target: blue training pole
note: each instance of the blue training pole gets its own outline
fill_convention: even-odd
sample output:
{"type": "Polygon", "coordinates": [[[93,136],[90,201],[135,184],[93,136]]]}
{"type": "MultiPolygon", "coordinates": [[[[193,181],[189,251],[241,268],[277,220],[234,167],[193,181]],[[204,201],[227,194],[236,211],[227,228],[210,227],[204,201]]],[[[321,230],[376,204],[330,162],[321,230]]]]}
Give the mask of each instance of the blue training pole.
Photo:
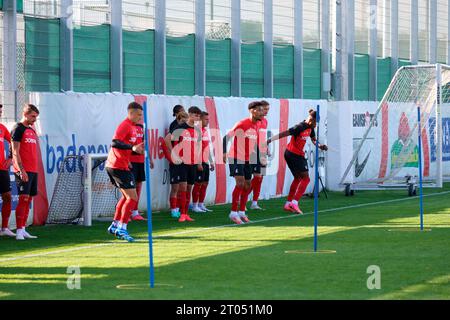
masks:
{"type": "Polygon", "coordinates": [[[315,148],[316,146],[315,161],[315,172],[314,195],[314,251],[316,252],[317,251],[318,241],[317,228],[318,230],[318,207],[319,185],[319,169],[318,171],[319,163],[319,138],[320,116],[320,105],[317,105],[316,117],[317,123],[317,128],[316,143],[315,148]]]}
{"type": "Polygon", "coordinates": [[[419,169],[419,189],[420,209],[420,228],[423,232],[423,187],[422,166],[422,151],[421,130],[421,117],[420,106],[417,107],[418,115],[418,143],[419,163],[418,165],[419,169]]]}
{"type": "Polygon", "coordinates": [[[144,102],[143,106],[144,112],[144,131],[145,153],[145,160],[146,182],[147,210],[148,232],[149,251],[150,269],[150,287],[154,289],[154,274],[153,253],[152,230],[152,219],[151,196],[151,185],[150,181],[151,177],[150,166],[150,157],[151,157],[149,145],[148,129],[147,102],[144,102]]]}

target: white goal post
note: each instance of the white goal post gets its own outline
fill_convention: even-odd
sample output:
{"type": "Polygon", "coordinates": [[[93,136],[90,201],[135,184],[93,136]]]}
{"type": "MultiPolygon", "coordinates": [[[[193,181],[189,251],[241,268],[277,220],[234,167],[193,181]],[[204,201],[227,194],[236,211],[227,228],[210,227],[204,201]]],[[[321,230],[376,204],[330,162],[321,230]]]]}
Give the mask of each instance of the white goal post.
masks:
{"type": "Polygon", "coordinates": [[[446,140],[443,137],[443,111],[447,122],[450,118],[450,66],[438,64],[432,65],[405,66],[397,70],[362,139],[354,142],[353,156],[339,184],[356,189],[373,189],[397,187],[407,187],[418,182],[418,156],[419,152],[418,139],[420,131],[422,141],[423,175],[424,186],[433,187],[442,187],[443,179],[450,177],[450,159],[443,164],[443,145],[446,140]],[[419,128],[418,108],[421,114],[419,128]]]}
{"type": "Polygon", "coordinates": [[[85,226],[92,226],[92,220],[103,219],[111,219],[115,211],[115,207],[120,196],[120,192],[111,182],[105,168],[107,154],[89,154],[81,156],[67,156],[60,166],[57,180],[50,205],[47,221],[48,224],[81,224],[85,226]]]}

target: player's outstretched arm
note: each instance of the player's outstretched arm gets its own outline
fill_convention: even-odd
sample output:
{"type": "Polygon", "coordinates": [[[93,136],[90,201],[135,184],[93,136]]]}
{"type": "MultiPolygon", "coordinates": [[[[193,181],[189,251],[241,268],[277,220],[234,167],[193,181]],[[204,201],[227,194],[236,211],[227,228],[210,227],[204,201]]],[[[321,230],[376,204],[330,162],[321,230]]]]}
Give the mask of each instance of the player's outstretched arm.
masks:
{"type": "Polygon", "coordinates": [[[291,135],[290,131],[288,130],[283,132],[282,132],[272,137],[267,140],[267,144],[271,144],[270,143],[275,141],[286,137],[291,135]]]}
{"type": "MultiPolygon", "coordinates": [[[[320,144],[320,142],[318,148],[324,151],[327,151],[328,149],[327,145],[323,144],[320,144]]],[[[311,138],[311,142],[312,141],[315,146],[317,142],[316,138],[311,138]]]]}

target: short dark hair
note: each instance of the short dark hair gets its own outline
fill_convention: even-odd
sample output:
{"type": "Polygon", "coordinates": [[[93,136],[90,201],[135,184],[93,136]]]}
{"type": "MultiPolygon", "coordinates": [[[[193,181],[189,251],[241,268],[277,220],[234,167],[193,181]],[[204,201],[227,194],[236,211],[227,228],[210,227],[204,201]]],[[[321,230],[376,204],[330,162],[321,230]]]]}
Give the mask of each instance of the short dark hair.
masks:
{"type": "Polygon", "coordinates": [[[180,111],[184,110],[184,107],[181,105],[178,104],[174,106],[173,111],[173,116],[175,117],[180,111]]]}
{"type": "Polygon", "coordinates": [[[199,114],[197,115],[202,115],[202,113],[201,109],[196,106],[193,106],[188,109],[188,113],[199,114]]]}
{"type": "Polygon", "coordinates": [[[257,108],[261,106],[262,106],[262,105],[261,101],[253,101],[255,102],[251,102],[248,106],[248,110],[256,109],[257,108]]]}
{"type": "Polygon", "coordinates": [[[309,115],[314,119],[316,119],[316,111],[312,109],[309,110],[309,115]]]}
{"type": "Polygon", "coordinates": [[[201,113],[201,115],[202,117],[210,115],[209,114],[209,113],[204,111],[201,113]]]}
{"type": "Polygon", "coordinates": [[[135,102],[131,102],[128,106],[127,110],[128,109],[129,110],[143,110],[143,108],[139,103],[135,102]]]}
{"type": "Polygon", "coordinates": [[[260,101],[262,106],[268,106],[271,104],[267,101],[265,100],[261,100],[263,101],[260,101]]]}
{"type": "Polygon", "coordinates": [[[3,104],[0,104],[0,109],[4,108],[3,107],[3,104]]]}
{"type": "Polygon", "coordinates": [[[23,112],[26,114],[30,114],[32,112],[37,112],[35,113],[39,114],[39,110],[38,109],[35,105],[31,104],[25,104],[23,108],[23,112]]]}

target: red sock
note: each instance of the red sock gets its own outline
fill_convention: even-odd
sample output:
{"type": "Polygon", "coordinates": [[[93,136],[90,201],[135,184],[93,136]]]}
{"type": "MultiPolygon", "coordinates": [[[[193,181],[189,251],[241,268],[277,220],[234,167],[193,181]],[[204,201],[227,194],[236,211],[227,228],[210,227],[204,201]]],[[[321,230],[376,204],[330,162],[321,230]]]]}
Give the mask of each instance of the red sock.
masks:
{"type": "Polygon", "coordinates": [[[2,210],[2,228],[8,228],[9,220],[11,213],[11,201],[10,199],[6,201],[4,200],[3,199],[2,210]]]}
{"type": "Polygon", "coordinates": [[[170,197],[170,206],[171,210],[173,210],[177,208],[177,206],[178,198],[176,197],[170,197]]]}
{"type": "Polygon", "coordinates": [[[24,228],[26,224],[26,220],[28,200],[25,200],[30,196],[26,196],[20,195],[19,198],[18,204],[15,211],[16,213],[16,225],[17,229],[19,229],[24,228]]]}
{"type": "Polygon", "coordinates": [[[192,192],[192,197],[193,203],[198,203],[200,195],[201,184],[199,183],[195,183],[192,192]]]}
{"type": "Polygon", "coordinates": [[[300,200],[304,193],[310,181],[310,178],[308,177],[306,178],[301,179],[300,184],[296,193],[294,197],[295,200],[298,201],[300,200]]]}
{"type": "Polygon", "coordinates": [[[180,209],[180,213],[182,214],[186,214],[187,212],[187,207],[185,206],[187,193],[186,191],[180,191],[178,194],[178,206],[180,209]]]}
{"type": "Polygon", "coordinates": [[[199,201],[200,203],[204,203],[205,197],[206,199],[206,192],[208,185],[209,184],[202,184],[200,189],[199,196],[199,201]]]}
{"type": "Polygon", "coordinates": [[[243,194],[243,190],[241,187],[235,186],[235,188],[232,194],[232,211],[237,211],[238,209],[240,199],[242,192],[243,194]]]}
{"type": "Polygon", "coordinates": [[[123,206],[126,201],[126,198],[122,196],[121,198],[116,205],[116,208],[114,217],[114,221],[120,221],[121,219],[122,214],[122,210],[123,206]]]}
{"type": "Polygon", "coordinates": [[[188,193],[186,192],[185,210],[185,213],[188,214],[189,206],[191,198],[191,197],[190,193],[188,193]]]}
{"type": "Polygon", "coordinates": [[[132,209],[134,210],[138,210],[138,206],[141,192],[142,188],[142,183],[137,183],[136,188],[137,196],[137,200],[135,208],[132,209]]]}
{"type": "Polygon", "coordinates": [[[263,180],[263,176],[255,176],[252,180],[251,185],[252,183],[252,187],[251,190],[253,190],[253,201],[257,201],[259,199],[262,183],[263,180]]]}
{"type": "Polygon", "coordinates": [[[251,191],[251,188],[247,189],[243,189],[242,194],[241,192],[240,203],[240,211],[245,212],[246,202],[247,204],[248,197],[251,191]]]}
{"type": "Polygon", "coordinates": [[[294,178],[294,179],[291,185],[289,193],[287,200],[287,201],[291,201],[293,200],[298,188],[301,181],[302,180],[298,178],[294,178]]]}
{"type": "Polygon", "coordinates": [[[137,202],[135,200],[131,199],[127,199],[123,205],[122,208],[122,213],[120,221],[123,224],[127,224],[132,213],[133,208],[135,207],[137,202]]]}

